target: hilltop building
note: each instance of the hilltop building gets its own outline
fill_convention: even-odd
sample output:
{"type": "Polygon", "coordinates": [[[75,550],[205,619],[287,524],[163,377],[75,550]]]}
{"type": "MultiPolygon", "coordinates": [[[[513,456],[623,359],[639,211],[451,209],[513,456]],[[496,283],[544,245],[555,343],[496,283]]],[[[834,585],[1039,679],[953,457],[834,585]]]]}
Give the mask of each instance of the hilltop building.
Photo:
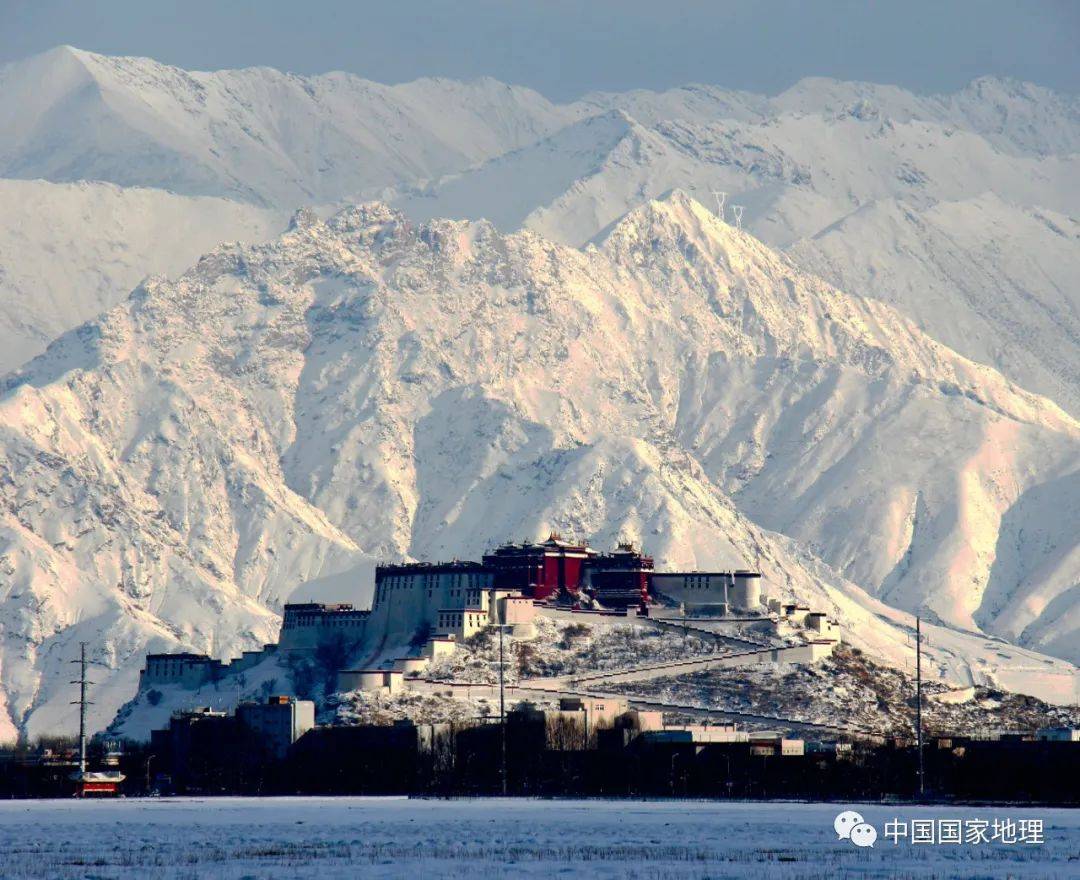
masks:
{"type": "MultiPolygon", "coordinates": [[[[429,665],[490,627],[502,627],[505,634],[523,639],[534,636],[537,616],[610,622],[641,617],[656,618],[655,626],[679,626],[669,614],[651,606],[675,604],[694,616],[726,617],[735,625],[762,623],[780,642],[761,642],[743,632],[743,642],[760,645],[762,656],[776,662],[815,662],[830,654],[839,636],[825,613],[772,598],[764,604],[760,573],[741,569],[726,571],[656,571],[653,558],[626,542],[605,553],[553,533],[543,542],[508,543],[483,556],[481,561],[412,562],[377,565],[372,606],[365,610],[348,603],[290,603],[285,606],[279,643],[224,664],[201,654],[149,654],[139,687],[174,685],[192,689],[216,681],[223,673],[242,671],[275,651],[287,655],[288,663],[325,664],[327,656],[337,658],[338,667],[320,670],[341,691],[361,690],[394,695],[422,676],[429,665]]],[[[242,708],[251,717],[283,712],[297,725],[296,708],[242,708]]],[[[591,714],[598,711],[591,707],[572,710],[591,714]]]]}
{"type": "Polygon", "coordinates": [[[504,545],[483,557],[483,567],[492,573],[494,586],[497,590],[531,597],[539,601],[566,595],[576,596],[581,591],[588,562],[598,554],[586,544],[574,544],[563,541],[557,533],[552,533],[546,542],[536,544],[529,542],[504,545]]]}
{"type": "Polygon", "coordinates": [[[596,555],[590,559],[585,571],[585,590],[605,607],[615,607],[644,606],[650,602],[650,586],[653,578],[654,560],[635,549],[633,543],[620,543],[612,553],[596,555]]]}
{"type": "MultiPolygon", "coordinates": [[[[508,543],[483,556],[482,561],[418,562],[377,565],[371,610],[356,609],[350,604],[286,604],[279,646],[282,651],[309,651],[330,641],[359,646],[375,643],[421,646],[420,656],[432,659],[453,642],[463,642],[490,625],[512,626],[516,635],[528,634],[537,606],[556,602],[597,604],[608,609],[645,608],[659,597],[691,609],[723,614],[731,610],[747,615],[764,615],[767,610],[761,603],[760,573],[739,570],[727,572],[656,572],[653,559],[625,542],[609,553],[600,553],[584,543],[568,542],[553,532],[545,542],[508,543]]],[[[153,675],[199,677],[177,661],[159,674],[156,660],[153,675]]]]}

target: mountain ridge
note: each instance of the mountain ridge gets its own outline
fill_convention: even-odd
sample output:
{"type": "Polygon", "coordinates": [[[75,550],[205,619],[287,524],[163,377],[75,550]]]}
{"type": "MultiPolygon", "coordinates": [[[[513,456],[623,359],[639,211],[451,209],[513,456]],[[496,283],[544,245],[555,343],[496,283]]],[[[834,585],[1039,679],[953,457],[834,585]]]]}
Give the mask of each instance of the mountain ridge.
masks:
{"type": "MultiPolygon", "coordinates": [[[[141,620],[122,647],[101,631],[114,656],[129,651],[110,680],[131,682],[140,644],[232,652],[267,638],[277,607],[307,582],[364,566],[369,559],[476,554],[504,539],[556,528],[610,542],[622,536],[646,541],[660,564],[699,566],[739,560],[762,567],[780,593],[812,598],[864,630],[851,638],[890,658],[904,654],[904,620],[815,558],[821,553],[843,572],[849,530],[857,543],[880,527],[873,492],[853,495],[817,463],[828,425],[849,410],[866,410],[849,440],[869,464],[911,453],[917,434],[878,452],[900,412],[962,420],[1002,460],[966,464],[974,478],[1000,489],[1077,461],[1077,424],[1061,410],[941,348],[884,305],[844,297],[677,192],[630,215],[597,247],[579,252],[528,233],[500,234],[490,224],[440,220],[418,225],[378,202],[344,210],[325,221],[306,211],[274,243],[218,247],[177,280],[149,279],[125,304],[63,339],[4,383],[0,461],[20,462],[0,480],[6,523],[1,561],[12,573],[2,604],[20,625],[6,634],[5,668],[19,668],[5,694],[9,714],[27,731],[58,717],[62,688],[47,663],[70,643],[71,600],[107,609],[97,620],[141,620]],[[771,485],[807,504],[806,478],[825,513],[796,539],[765,530],[771,485]],[[889,378],[917,352],[933,379],[957,380],[958,393],[889,378]],[[1010,469],[999,432],[1028,451],[1024,468],[1010,469]],[[803,430],[778,432],[772,420],[781,411],[809,420],[803,430]],[[723,275],[690,224],[728,261],[723,275]],[[737,319],[732,307],[749,301],[757,316],[737,319]],[[837,514],[854,503],[866,523],[837,514]],[[76,570],[95,580],[74,590],[76,570]],[[793,404],[759,406],[780,394],[793,404]],[[816,421],[796,398],[814,402],[816,421]]],[[[1061,695],[1071,665],[1051,660],[1043,677],[990,660],[974,637],[943,630],[942,669],[1061,695]],[[965,651],[984,657],[979,672],[963,671],[965,651]]],[[[912,582],[893,599],[967,624],[965,601],[948,579],[912,582]]],[[[942,536],[912,545],[931,559],[963,560],[947,513],[929,519],[942,536]]],[[[962,448],[930,472],[907,475],[923,495],[967,457],[962,448]]],[[[875,550],[876,565],[890,565],[899,548],[875,550]]],[[[1058,586],[1036,582],[1025,586],[1052,595],[1058,586]]]]}

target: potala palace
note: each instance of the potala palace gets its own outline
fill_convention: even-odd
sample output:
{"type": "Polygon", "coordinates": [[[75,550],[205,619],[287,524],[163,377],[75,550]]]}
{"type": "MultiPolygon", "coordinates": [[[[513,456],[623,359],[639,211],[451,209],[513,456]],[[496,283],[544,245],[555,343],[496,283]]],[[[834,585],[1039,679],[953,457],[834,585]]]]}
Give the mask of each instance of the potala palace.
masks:
{"type": "MultiPolygon", "coordinates": [[[[626,542],[606,554],[552,533],[546,541],[504,544],[478,561],[412,562],[377,566],[372,608],[362,610],[349,603],[285,604],[279,641],[227,663],[193,653],[148,655],[139,691],[168,684],[193,689],[254,667],[271,656],[338,658],[336,690],[395,693],[404,688],[424,688],[423,670],[488,628],[496,627],[512,638],[534,638],[538,616],[594,623],[638,622],[643,625],[719,635],[727,627],[742,624],[739,636],[729,639],[737,651],[701,662],[729,665],[751,661],[812,662],[830,654],[839,639],[838,628],[824,612],[769,596],[759,572],[743,570],[715,571],[655,571],[652,558],[626,542]]],[[[647,675],[649,670],[627,669],[625,675],[647,675]]]]}

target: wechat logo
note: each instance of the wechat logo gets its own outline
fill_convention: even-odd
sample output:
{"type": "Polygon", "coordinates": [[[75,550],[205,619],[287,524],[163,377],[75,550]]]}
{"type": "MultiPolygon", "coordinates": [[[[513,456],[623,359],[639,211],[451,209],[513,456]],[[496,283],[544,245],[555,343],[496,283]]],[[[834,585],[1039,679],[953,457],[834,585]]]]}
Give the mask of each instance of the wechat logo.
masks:
{"type": "Polygon", "coordinates": [[[872,848],[877,838],[877,832],[873,825],[866,822],[861,814],[851,809],[838,814],[834,820],[834,828],[840,840],[847,839],[859,847],[868,847],[872,848]]]}

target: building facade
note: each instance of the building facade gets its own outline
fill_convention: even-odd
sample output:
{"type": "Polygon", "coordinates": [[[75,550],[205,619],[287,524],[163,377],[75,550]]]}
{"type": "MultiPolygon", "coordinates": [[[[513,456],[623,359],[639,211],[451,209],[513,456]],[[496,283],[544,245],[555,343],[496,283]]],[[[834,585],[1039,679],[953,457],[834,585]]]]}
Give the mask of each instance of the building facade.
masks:
{"type": "Polygon", "coordinates": [[[613,553],[597,554],[589,559],[586,569],[586,590],[605,607],[622,607],[646,605],[649,601],[650,587],[654,564],[653,558],[642,554],[630,543],[620,543],[613,553]]]}
{"type": "Polygon", "coordinates": [[[763,613],[760,573],[746,570],[735,570],[723,572],[654,572],[651,578],[652,590],[654,595],[682,605],[687,609],[724,614],[731,612],[742,613],[763,613]]]}
{"type": "Polygon", "coordinates": [[[509,591],[540,600],[555,598],[561,595],[577,596],[584,582],[587,562],[598,554],[586,544],[576,544],[564,541],[557,533],[552,533],[546,541],[538,544],[529,542],[503,545],[483,557],[483,566],[492,573],[494,588],[509,591]]]}
{"type": "Polygon", "coordinates": [[[370,611],[366,609],[357,609],[348,603],[325,604],[321,603],[294,603],[285,605],[279,643],[282,651],[310,650],[331,639],[346,641],[360,641],[365,637],[370,611]]]}
{"type": "Polygon", "coordinates": [[[270,754],[277,758],[283,758],[292,744],[315,725],[315,707],[313,702],[308,700],[297,700],[288,696],[270,696],[265,703],[246,702],[239,705],[236,713],[240,724],[262,742],[270,754]]]}

